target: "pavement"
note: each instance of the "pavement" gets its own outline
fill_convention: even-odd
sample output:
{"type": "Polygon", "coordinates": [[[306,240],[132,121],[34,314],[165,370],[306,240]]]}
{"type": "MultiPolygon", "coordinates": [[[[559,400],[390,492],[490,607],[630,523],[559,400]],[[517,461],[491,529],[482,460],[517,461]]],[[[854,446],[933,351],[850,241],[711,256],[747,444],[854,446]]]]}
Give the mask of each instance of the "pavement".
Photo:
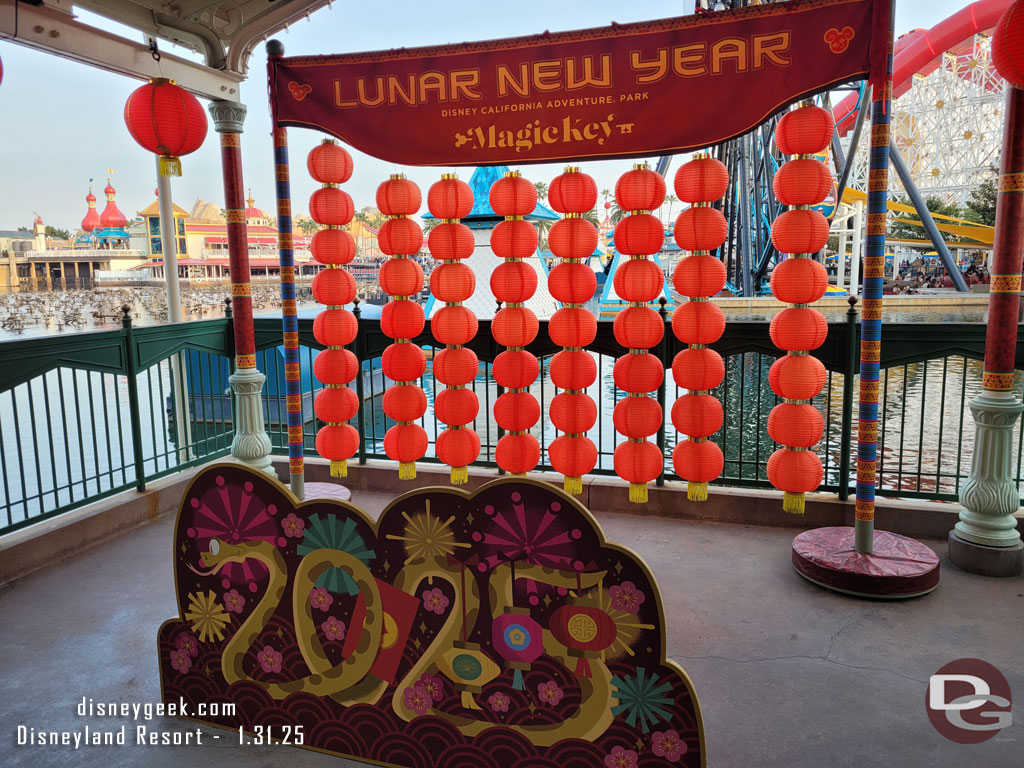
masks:
{"type": "MultiPolygon", "coordinates": [[[[868,601],[827,592],[796,576],[789,561],[793,530],[607,513],[597,515],[609,539],[632,548],[646,560],[660,586],[665,606],[669,653],[691,676],[703,709],[709,766],[770,768],[983,766],[1014,768],[1024,767],[1024,579],[993,579],[966,574],[948,562],[943,541],[927,541],[943,558],[941,584],[933,594],[904,602],[868,601]],[[1014,724],[983,744],[964,746],[947,740],[931,727],[924,705],[928,678],[947,662],[964,657],[982,658],[1002,670],[1017,698],[1014,724]]],[[[160,701],[155,645],[157,627],[175,612],[171,558],[173,516],[165,516],[0,589],[0,766],[165,767],[187,765],[356,768],[365,764],[287,746],[239,746],[234,733],[201,727],[201,746],[18,746],[18,726],[49,731],[127,727],[129,743],[137,724],[168,732],[195,732],[196,725],[165,717],[136,723],[129,718],[82,717],[75,713],[81,701],[151,703],[160,701]]],[[[387,495],[357,492],[352,500],[376,516],[390,499],[387,495]]]]}

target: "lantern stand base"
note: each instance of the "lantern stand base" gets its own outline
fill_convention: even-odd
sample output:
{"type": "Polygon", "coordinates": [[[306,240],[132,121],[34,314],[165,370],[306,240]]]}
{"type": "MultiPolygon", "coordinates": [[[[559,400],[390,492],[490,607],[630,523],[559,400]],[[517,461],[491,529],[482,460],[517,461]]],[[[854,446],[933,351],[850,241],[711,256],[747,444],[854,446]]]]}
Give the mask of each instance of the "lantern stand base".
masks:
{"type": "Polygon", "coordinates": [[[875,531],[873,542],[873,553],[859,554],[854,547],[854,527],[826,527],[803,532],[794,538],[792,549],[792,561],[797,573],[813,583],[830,590],[859,597],[882,599],[904,599],[928,594],[939,585],[940,558],[929,548],[914,539],[884,531],[875,531]]]}
{"type": "Polygon", "coordinates": [[[344,501],[350,501],[352,496],[351,490],[341,484],[330,482],[311,482],[305,484],[305,493],[304,500],[325,499],[344,501]]]}

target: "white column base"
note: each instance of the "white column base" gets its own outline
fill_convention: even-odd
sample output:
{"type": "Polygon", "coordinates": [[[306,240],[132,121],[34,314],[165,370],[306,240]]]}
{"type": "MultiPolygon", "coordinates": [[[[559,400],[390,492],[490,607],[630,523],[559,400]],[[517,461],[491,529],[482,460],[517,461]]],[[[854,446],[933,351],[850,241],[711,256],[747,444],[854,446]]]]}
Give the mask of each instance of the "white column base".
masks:
{"type": "Polygon", "coordinates": [[[236,411],[234,420],[235,434],[231,447],[231,454],[234,459],[252,468],[276,476],[271,459],[271,441],[264,427],[261,394],[266,376],[254,368],[240,369],[230,376],[229,381],[236,398],[236,411]]]}

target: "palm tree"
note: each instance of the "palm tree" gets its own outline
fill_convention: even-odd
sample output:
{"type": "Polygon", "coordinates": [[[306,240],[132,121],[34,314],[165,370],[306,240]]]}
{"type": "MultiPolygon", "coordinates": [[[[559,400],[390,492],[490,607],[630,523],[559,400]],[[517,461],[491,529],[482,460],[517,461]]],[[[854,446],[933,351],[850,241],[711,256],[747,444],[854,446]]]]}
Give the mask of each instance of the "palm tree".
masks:
{"type": "Polygon", "coordinates": [[[309,217],[305,216],[300,216],[295,221],[296,226],[303,232],[303,234],[308,236],[319,230],[319,225],[309,217]]]}
{"type": "Polygon", "coordinates": [[[665,201],[669,203],[668,214],[668,221],[670,225],[672,222],[672,208],[674,203],[678,202],[678,198],[674,195],[670,194],[665,197],[665,201]]]}
{"type": "Polygon", "coordinates": [[[441,219],[435,217],[431,218],[427,218],[421,219],[423,233],[426,234],[430,232],[434,228],[439,225],[443,221],[441,219]]]}
{"type": "Polygon", "coordinates": [[[620,221],[628,214],[627,210],[620,208],[617,202],[613,202],[610,211],[610,220],[613,225],[617,224],[620,221]]]}
{"type": "Polygon", "coordinates": [[[542,201],[546,200],[548,192],[548,186],[545,182],[541,181],[537,181],[534,185],[537,192],[538,200],[542,201]]]}
{"type": "Polygon", "coordinates": [[[552,221],[545,219],[539,219],[533,222],[538,231],[538,248],[541,250],[547,250],[547,234],[551,228],[553,223],[552,221]]]}
{"type": "Polygon", "coordinates": [[[581,214],[581,218],[589,222],[595,226],[599,228],[600,224],[598,209],[595,208],[590,211],[581,214]]]}

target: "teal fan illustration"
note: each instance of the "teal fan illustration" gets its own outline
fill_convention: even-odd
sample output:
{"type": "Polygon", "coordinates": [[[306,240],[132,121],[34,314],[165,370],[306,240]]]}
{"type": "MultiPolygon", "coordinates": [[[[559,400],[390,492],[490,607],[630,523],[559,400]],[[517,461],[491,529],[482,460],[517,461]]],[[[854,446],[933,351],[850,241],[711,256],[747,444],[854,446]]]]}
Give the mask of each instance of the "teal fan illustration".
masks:
{"type": "MultiPolygon", "coordinates": [[[[363,539],[357,531],[355,521],[350,518],[340,525],[337,516],[330,515],[322,517],[318,514],[310,518],[304,532],[303,538],[296,548],[297,553],[304,556],[315,550],[322,549],[331,549],[343,552],[358,559],[366,565],[376,557],[372,550],[367,549],[363,539]]],[[[322,587],[335,594],[346,595],[357,595],[359,590],[357,584],[347,572],[342,569],[332,567],[321,573],[315,582],[315,586],[322,587]]]]}
{"type": "Polygon", "coordinates": [[[650,725],[669,720],[671,714],[663,708],[673,703],[672,697],[666,694],[671,690],[671,682],[667,681],[659,684],[654,676],[647,676],[645,668],[638,667],[635,675],[623,677],[613,676],[611,681],[620,704],[611,708],[613,715],[617,716],[623,712],[627,714],[626,723],[633,728],[639,719],[642,733],[648,733],[650,725]]]}

